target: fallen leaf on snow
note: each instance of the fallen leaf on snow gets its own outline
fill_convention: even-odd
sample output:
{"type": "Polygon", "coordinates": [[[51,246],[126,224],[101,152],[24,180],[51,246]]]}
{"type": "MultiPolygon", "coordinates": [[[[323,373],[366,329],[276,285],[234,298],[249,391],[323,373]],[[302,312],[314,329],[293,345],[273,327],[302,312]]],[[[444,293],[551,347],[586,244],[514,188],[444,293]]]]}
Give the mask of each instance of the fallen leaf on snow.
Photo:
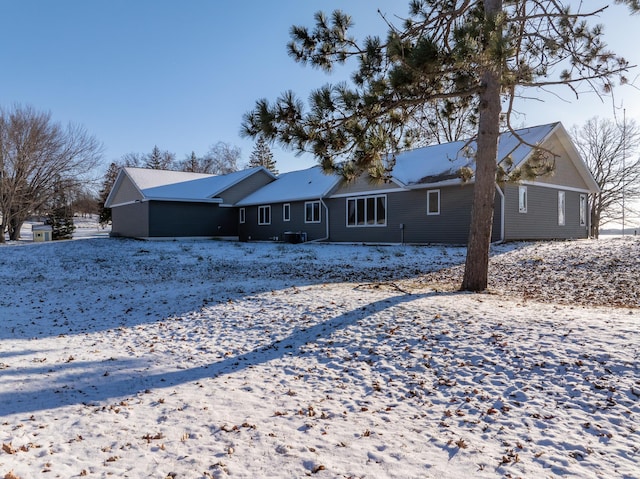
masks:
{"type": "Polygon", "coordinates": [[[8,454],[15,454],[17,451],[12,445],[11,443],[3,443],[2,446],[2,450],[8,454]]]}

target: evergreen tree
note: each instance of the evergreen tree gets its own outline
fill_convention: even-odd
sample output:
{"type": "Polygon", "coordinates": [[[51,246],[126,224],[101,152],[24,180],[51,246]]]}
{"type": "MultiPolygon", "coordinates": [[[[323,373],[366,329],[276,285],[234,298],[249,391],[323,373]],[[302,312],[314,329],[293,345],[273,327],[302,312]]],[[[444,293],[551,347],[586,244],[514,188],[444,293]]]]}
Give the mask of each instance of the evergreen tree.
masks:
{"type": "Polygon", "coordinates": [[[273,155],[263,135],[260,135],[257,140],[254,150],[252,151],[248,165],[250,167],[257,167],[262,166],[264,167],[275,175],[278,175],[278,171],[276,168],[276,163],[273,159],[273,155]]]}
{"type": "Polygon", "coordinates": [[[201,163],[199,159],[196,155],[194,151],[192,151],[190,156],[189,156],[181,163],[180,167],[180,171],[186,172],[199,173],[201,172],[201,163]]]}
{"type": "Polygon", "coordinates": [[[71,239],[75,228],[73,221],[73,212],[66,195],[67,188],[62,180],[58,180],[55,187],[55,193],[53,206],[47,217],[47,222],[52,228],[52,239],[56,240],[71,239]]]}
{"type": "MultiPolygon", "coordinates": [[[[448,100],[477,102],[477,120],[473,204],[462,290],[479,291],[487,288],[489,251],[497,175],[497,147],[502,117],[511,132],[511,113],[522,89],[567,85],[576,95],[582,86],[610,91],[615,77],[625,82],[624,74],[630,67],[625,60],[606,49],[601,25],[591,26],[587,23],[608,7],[608,2],[579,2],[574,13],[568,0],[412,0],[408,17],[400,28],[390,24],[387,40],[368,36],[362,44],[350,36],[351,18],[338,10],[328,19],[322,12],[316,13],[314,30],[301,26],[292,26],[289,53],[296,61],[328,71],[352,58],[359,62],[351,84],[327,85],[311,93],[309,109],[289,90],[272,103],[262,99],[243,118],[243,134],[254,138],[260,135],[299,152],[311,152],[326,171],[337,171],[350,179],[366,171],[374,179],[386,179],[393,166],[393,155],[405,142],[416,117],[426,105],[448,100]]],[[[615,0],[638,12],[640,8],[639,0],[615,0]]],[[[540,161],[543,173],[554,162],[540,161]]],[[[454,107],[448,114],[458,116],[454,107]]],[[[544,160],[544,151],[538,157],[544,160]]]]}
{"type": "Polygon", "coordinates": [[[167,151],[161,151],[156,144],[150,154],[146,156],[144,163],[145,168],[165,170],[170,170],[174,169],[175,163],[175,155],[167,151]]]}
{"type": "Polygon", "coordinates": [[[105,174],[99,196],[98,208],[99,222],[103,226],[111,222],[111,208],[105,208],[105,202],[115,182],[120,169],[120,166],[113,161],[109,166],[105,174]]]}

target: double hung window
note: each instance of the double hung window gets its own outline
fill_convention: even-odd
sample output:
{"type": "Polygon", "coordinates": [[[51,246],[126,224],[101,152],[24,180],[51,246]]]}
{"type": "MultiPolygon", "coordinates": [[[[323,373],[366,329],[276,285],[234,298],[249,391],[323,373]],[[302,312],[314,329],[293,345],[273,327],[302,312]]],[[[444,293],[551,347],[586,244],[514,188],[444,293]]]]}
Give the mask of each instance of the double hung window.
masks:
{"type": "Polygon", "coordinates": [[[267,225],[271,224],[271,208],[270,204],[265,206],[259,206],[258,209],[258,224],[261,225],[267,225]]]}
{"type": "Polygon", "coordinates": [[[440,215],[440,190],[428,190],[427,193],[427,215],[440,215]]]}
{"type": "Polygon", "coordinates": [[[321,219],[320,208],[320,201],[305,202],[305,223],[320,223],[321,219]]]}

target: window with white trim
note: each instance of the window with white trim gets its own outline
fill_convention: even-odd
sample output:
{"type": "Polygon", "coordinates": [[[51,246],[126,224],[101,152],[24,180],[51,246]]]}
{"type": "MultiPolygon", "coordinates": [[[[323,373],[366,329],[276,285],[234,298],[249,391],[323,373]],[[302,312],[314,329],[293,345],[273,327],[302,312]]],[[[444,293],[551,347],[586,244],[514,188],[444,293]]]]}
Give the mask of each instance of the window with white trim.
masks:
{"type": "Polygon", "coordinates": [[[427,190],[427,215],[440,215],[440,190],[427,190]]]}
{"type": "Polygon", "coordinates": [[[367,227],[374,226],[386,226],[386,217],[387,199],[386,195],[371,196],[352,198],[347,198],[347,226],[351,227],[358,226],[363,226],[367,227]]]}
{"type": "Polygon", "coordinates": [[[563,226],[565,225],[565,192],[563,191],[559,191],[558,194],[558,225],[563,226]]]}
{"type": "Polygon", "coordinates": [[[527,209],[528,195],[527,186],[519,186],[518,189],[518,198],[519,212],[522,213],[527,213],[527,209]]]}
{"type": "Polygon", "coordinates": [[[579,211],[580,226],[586,226],[587,222],[587,197],[584,193],[580,195],[579,203],[580,213],[579,211]]]}
{"type": "Polygon", "coordinates": [[[286,222],[290,221],[291,218],[290,213],[290,204],[288,203],[284,204],[283,205],[283,221],[286,222]]]}
{"type": "Polygon", "coordinates": [[[240,208],[239,211],[239,222],[242,223],[240,224],[245,223],[246,217],[246,215],[245,208],[240,208]]]}
{"type": "Polygon", "coordinates": [[[305,202],[305,223],[320,223],[321,219],[320,208],[320,201],[312,201],[310,202],[305,202]]]}
{"type": "Polygon", "coordinates": [[[267,225],[271,224],[271,208],[270,204],[265,206],[259,206],[258,209],[258,225],[267,225]]]}

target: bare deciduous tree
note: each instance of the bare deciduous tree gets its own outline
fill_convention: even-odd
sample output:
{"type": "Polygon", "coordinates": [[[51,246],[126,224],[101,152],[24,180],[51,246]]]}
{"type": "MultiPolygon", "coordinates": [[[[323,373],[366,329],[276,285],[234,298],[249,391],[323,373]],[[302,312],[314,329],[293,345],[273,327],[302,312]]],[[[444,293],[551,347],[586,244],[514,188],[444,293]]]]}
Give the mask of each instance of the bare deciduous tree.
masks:
{"type": "Polygon", "coordinates": [[[209,174],[216,174],[213,157],[208,155],[203,157],[199,157],[193,152],[178,164],[178,169],[185,172],[209,174]]]}
{"type": "Polygon", "coordinates": [[[116,163],[120,168],[120,166],[125,167],[131,167],[140,168],[144,167],[145,160],[145,156],[139,153],[135,153],[131,152],[133,153],[128,153],[122,156],[120,161],[116,163]]]}
{"type": "Polygon", "coordinates": [[[74,187],[88,180],[87,174],[92,171],[101,159],[102,146],[94,137],[89,135],[82,127],[69,125],[65,128],[52,121],[50,113],[39,112],[28,106],[16,106],[10,109],[0,109],[0,243],[5,241],[4,233],[8,231],[11,240],[19,239],[21,226],[30,214],[53,200],[56,185],[62,181],[70,187],[74,187]]]}
{"type": "Polygon", "coordinates": [[[590,196],[591,210],[591,235],[597,238],[601,226],[607,223],[620,220],[622,216],[623,196],[629,201],[640,199],[640,158],[637,151],[640,146],[640,129],[634,121],[626,121],[620,125],[611,120],[594,117],[590,119],[582,126],[575,126],[570,130],[575,144],[589,168],[601,191],[590,196]]]}
{"type": "Polygon", "coordinates": [[[221,141],[211,146],[204,158],[204,160],[207,164],[207,173],[219,175],[234,172],[239,170],[238,162],[240,158],[241,154],[240,148],[221,141]]]}

